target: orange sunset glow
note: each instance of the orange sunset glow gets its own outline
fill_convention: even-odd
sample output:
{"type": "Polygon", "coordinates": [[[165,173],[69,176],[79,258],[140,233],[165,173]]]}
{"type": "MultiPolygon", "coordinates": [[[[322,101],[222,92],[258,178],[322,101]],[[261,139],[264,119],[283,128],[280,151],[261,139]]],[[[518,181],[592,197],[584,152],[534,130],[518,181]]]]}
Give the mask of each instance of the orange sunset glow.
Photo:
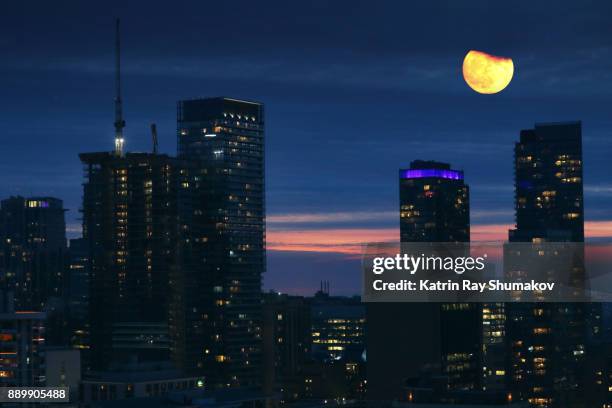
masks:
{"type": "MultiPolygon", "coordinates": [[[[362,245],[368,243],[397,242],[399,238],[399,228],[363,228],[359,229],[345,228],[323,229],[285,230],[268,230],[267,235],[267,249],[274,251],[312,252],[335,253],[350,255],[357,255],[362,253],[362,245]]],[[[473,242],[498,241],[503,241],[507,240],[509,229],[513,226],[505,224],[481,224],[471,226],[471,237],[473,242]]],[[[612,238],[612,221],[587,221],[585,225],[585,234],[587,238],[612,238]]]]}

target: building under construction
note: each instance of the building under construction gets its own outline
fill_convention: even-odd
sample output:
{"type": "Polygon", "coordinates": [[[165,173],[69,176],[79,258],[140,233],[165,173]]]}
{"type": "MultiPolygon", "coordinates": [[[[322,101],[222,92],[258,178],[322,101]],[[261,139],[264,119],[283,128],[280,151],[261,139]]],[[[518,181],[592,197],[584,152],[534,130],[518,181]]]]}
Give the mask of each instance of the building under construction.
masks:
{"type": "Polygon", "coordinates": [[[168,304],[170,300],[169,283],[175,262],[177,229],[176,182],[175,160],[167,156],[148,153],[130,153],[120,156],[110,152],[80,154],[85,173],[83,204],[83,235],[89,246],[91,275],[90,282],[90,308],[92,368],[106,368],[112,362],[163,360],[169,358],[170,341],[168,331],[168,304]]]}
{"type": "Polygon", "coordinates": [[[176,368],[193,375],[205,376],[207,386],[238,387],[259,385],[261,376],[261,281],[265,266],[264,177],[264,105],[255,102],[225,98],[198,99],[178,102],[178,158],[157,154],[157,133],[152,127],[153,153],[126,153],[120,82],[119,31],[117,26],[116,64],[115,133],[114,151],[80,154],[85,173],[83,203],[83,237],[88,246],[90,281],[91,369],[104,370],[127,363],[172,360],[176,368]]]}
{"type": "Polygon", "coordinates": [[[115,123],[115,151],[79,154],[84,167],[83,218],[83,236],[88,246],[90,281],[91,368],[98,370],[125,363],[168,360],[170,355],[169,308],[172,271],[176,264],[176,249],[178,228],[177,189],[179,185],[176,159],[157,153],[156,131],[153,126],[153,153],[124,153],[123,119],[121,98],[119,54],[119,22],[117,22],[115,123]]]}

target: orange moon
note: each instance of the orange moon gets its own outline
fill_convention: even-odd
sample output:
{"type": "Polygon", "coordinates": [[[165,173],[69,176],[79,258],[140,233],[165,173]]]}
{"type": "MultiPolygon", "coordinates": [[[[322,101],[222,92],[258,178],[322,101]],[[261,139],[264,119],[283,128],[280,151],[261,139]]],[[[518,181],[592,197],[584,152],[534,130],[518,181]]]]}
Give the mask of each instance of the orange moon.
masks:
{"type": "Polygon", "coordinates": [[[470,50],[466,55],[463,62],[463,77],[467,84],[475,91],[482,94],[494,94],[500,92],[508,86],[512,79],[514,71],[514,65],[512,59],[488,54],[484,52],[474,50],[470,50]]]}

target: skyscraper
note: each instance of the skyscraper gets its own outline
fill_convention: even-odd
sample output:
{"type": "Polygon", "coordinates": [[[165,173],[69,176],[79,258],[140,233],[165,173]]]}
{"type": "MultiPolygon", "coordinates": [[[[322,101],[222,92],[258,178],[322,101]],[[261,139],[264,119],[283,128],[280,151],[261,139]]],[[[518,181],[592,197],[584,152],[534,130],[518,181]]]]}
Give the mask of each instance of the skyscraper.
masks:
{"type": "MultiPolygon", "coordinates": [[[[399,397],[407,380],[422,378],[427,375],[445,375],[448,389],[473,389],[478,387],[480,379],[481,305],[470,303],[410,303],[398,304],[370,303],[367,308],[368,370],[368,399],[390,399],[399,397]]],[[[412,161],[410,168],[399,170],[400,203],[400,234],[402,243],[419,242],[469,242],[470,235],[469,212],[469,189],[464,180],[463,172],[451,169],[449,164],[431,161],[412,161]]]]}
{"type": "MultiPolygon", "coordinates": [[[[584,238],[583,185],[581,122],[568,122],[562,123],[536,124],[534,129],[520,131],[520,141],[515,144],[514,166],[515,170],[515,190],[516,228],[509,231],[509,242],[582,242],[584,238]]],[[[517,398],[525,399],[535,406],[548,407],[577,407],[588,406],[584,392],[584,374],[587,308],[584,304],[536,303],[511,303],[506,306],[508,311],[507,328],[509,355],[508,379],[513,392],[517,398]]],[[[584,266],[577,265],[579,270],[583,270],[584,266]]]]}
{"type": "Polygon", "coordinates": [[[266,395],[271,395],[276,392],[280,392],[284,401],[302,398],[305,396],[305,390],[308,386],[305,375],[307,366],[311,360],[312,336],[311,312],[308,300],[302,297],[271,292],[264,295],[263,318],[263,355],[264,375],[263,390],[266,395]]]}
{"type": "Polygon", "coordinates": [[[506,380],[506,320],[507,316],[505,303],[497,302],[493,303],[482,303],[482,381],[481,388],[484,390],[497,391],[507,391],[506,380]]]}
{"type": "MultiPolygon", "coordinates": [[[[409,169],[400,170],[400,233],[402,242],[469,242],[470,236],[469,207],[469,187],[465,184],[463,172],[451,169],[449,164],[430,161],[413,161],[409,169]]],[[[440,335],[442,373],[448,377],[449,389],[477,389],[480,383],[480,357],[481,335],[479,328],[481,320],[479,304],[469,303],[445,303],[440,306],[440,335]]]]}
{"type": "Polygon", "coordinates": [[[185,370],[207,373],[209,384],[220,386],[242,386],[260,383],[261,373],[261,282],[265,264],[264,118],[263,104],[228,98],[210,98],[182,101],[178,102],[178,158],[190,163],[185,167],[189,188],[179,199],[183,234],[181,256],[183,283],[179,286],[184,305],[176,311],[185,314],[176,319],[183,328],[184,337],[178,341],[176,352],[178,361],[183,361],[185,370]]]}
{"type": "Polygon", "coordinates": [[[66,230],[63,204],[60,199],[49,197],[11,197],[0,202],[0,245],[3,252],[0,279],[7,290],[14,291],[17,310],[30,310],[41,311],[51,297],[58,298],[63,297],[66,248],[66,230]]]}
{"type": "MultiPolygon", "coordinates": [[[[505,313],[503,304],[456,303],[450,304],[441,304],[440,325],[442,368],[444,375],[448,376],[449,389],[503,389],[505,358],[503,351],[505,313]]],[[[469,189],[464,180],[463,172],[451,169],[449,164],[427,161],[414,161],[408,169],[400,170],[400,230],[402,242],[470,242],[469,204],[469,189]]]]}
{"type": "Polygon", "coordinates": [[[169,319],[173,271],[176,265],[176,250],[178,230],[177,198],[178,176],[175,160],[165,155],[142,153],[128,153],[120,156],[112,152],[80,154],[85,172],[83,200],[83,236],[88,246],[87,263],[91,272],[89,305],[90,315],[91,363],[94,369],[107,369],[111,363],[121,363],[131,360],[146,361],[168,359],[170,350],[169,319]]]}
{"type": "Polygon", "coordinates": [[[422,161],[418,160],[412,162],[409,169],[400,170],[400,228],[401,242],[469,242],[470,234],[469,211],[469,187],[464,183],[463,172],[451,169],[449,164],[431,161],[422,161]]]}
{"type": "Polygon", "coordinates": [[[510,231],[510,242],[530,242],[537,238],[549,241],[561,241],[582,242],[584,238],[584,227],[581,122],[563,123],[537,124],[534,129],[522,130],[520,134],[520,141],[515,144],[514,166],[515,170],[515,192],[516,228],[510,231]]]}

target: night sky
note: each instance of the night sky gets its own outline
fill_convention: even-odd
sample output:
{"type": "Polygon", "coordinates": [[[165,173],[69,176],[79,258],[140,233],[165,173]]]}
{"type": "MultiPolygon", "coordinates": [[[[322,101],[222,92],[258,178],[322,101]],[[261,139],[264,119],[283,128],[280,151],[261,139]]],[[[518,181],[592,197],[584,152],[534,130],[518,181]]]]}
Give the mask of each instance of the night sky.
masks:
{"type": "Polygon", "coordinates": [[[513,221],[512,150],[520,129],[532,127],[535,122],[583,120],[587,233],[591,236],[612,236],[612,183],[610,176],[612,119],[612,1],[540,1],[506,2],[457,0],[444,2],[305,1],[253,2],[216,1],[146,2],[12,2],[3,4],[0,19],[1,130],[0,195],[51,195],[65,200],[70,238],[79,236],[82,171],[77,153],[113,149],[113,71],[114,17],[122,18],[124,111],[127,151],[151,150],[149,123],[157,122],[162,152],[176,153],[176,100],[196,97],[227,96],[265,102],[267,150],[268,269],[264,288],[307,294],[316,291],[322,278],[331,281],[331,293],[350,294],[360,291],[358,248],[359,242],[398,239],[398,169],[419,158],[446,161],[464,172],[471,189],[471,214],[474,237],[501,239],[513,221]],[[462,81],[461,62],[470,48],[514,59],[515,77],[507,89],[496,95],[477,95],[462,81]]]}

